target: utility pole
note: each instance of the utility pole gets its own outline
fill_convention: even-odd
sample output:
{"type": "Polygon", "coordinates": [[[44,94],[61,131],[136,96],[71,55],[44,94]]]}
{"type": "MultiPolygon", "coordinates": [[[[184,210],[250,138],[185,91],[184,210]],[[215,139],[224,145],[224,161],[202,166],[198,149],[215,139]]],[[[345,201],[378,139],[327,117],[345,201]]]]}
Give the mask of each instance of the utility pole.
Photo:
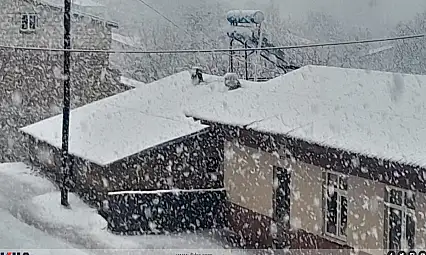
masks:
{"type": "MultiPolygon", "coordinates": [[[[234,72],[233,57],[234,53],[233,51],[230,51],[230,56],[229,54],[230,58],[230,72],[232,73],[234,72]]],[[[230,44],[230,48],[231,50],[233,49],[233,45],[234,39],[231,39],[230,44]]]]}
{"type": "Polygon", "coordinates": [[[246,50],[245,50],[244,54],[245,56],[244,55],[245,59],[245,79],[248,80],[248,58],[247,45],[247,41],[246,39],[244,46],[246,50]]]}
{"type": "Polygon", "coordinates": [[[70,104],[70,72],[71,52],[68,50],[71,49],[71,0],[64,0],[64,51],[63,55],[64,59],[64,70],[63,107],[62,139],[62,172],[61,195],[61,205],[67,207],[69,206],[68,198],[69,180],[70,175],[69,160],[69,138],[70,104]]]}
{"type": "MultiPolygon", "coordinates": [[[[258,55],[257,56],[254,73],[255,73],[254,81],[257,82],[258,80],[258,65],[261,65],[262,61],[262,52],[263,51],[259,50],[256,55],[258,55]]],[[[258,43],[257,47],[260,49],[262,47],[263,41],[263,37],[262,24],[259,24],[258,30],[258,34],[259,40],[258,38],[258,43]]]]}

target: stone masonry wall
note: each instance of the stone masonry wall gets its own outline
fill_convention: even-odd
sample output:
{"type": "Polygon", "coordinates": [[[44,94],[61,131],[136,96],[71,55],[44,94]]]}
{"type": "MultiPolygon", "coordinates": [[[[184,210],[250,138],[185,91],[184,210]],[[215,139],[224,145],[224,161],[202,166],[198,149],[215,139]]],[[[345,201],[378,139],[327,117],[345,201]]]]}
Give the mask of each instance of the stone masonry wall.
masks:
{"type": "MultiPolygon", "coordinates": [[[[18,129],[25,126],[62,113],[63,93],[63,62],[62,53],[10,50],[0,50],[0,162],[23,159],[26,155],[25,142],[18,129]]],[[[108,68],[107,56],[101,54],[83,53],[72,53],[71,84],[71,103],[73,108],[125,91],[119,81],[119,76],[117,72],[108,68]]]]}
{"type": "MultiPolygon", "coordinates": [[[[63,54],[59,52],[26,51],[1,49],[0,54],[0,162],[25,159],[25,141],[18,132],[19,128],[58,114],[62,113],[63,91],[63,82],[62,78],[63,66],[63,54]]],[[[35,47],[63,48],[63,9],[45,4],[39,1],[25,0],[1,0],[0,5],[0,45],[35,47]],[[21,31],[22,14],[37,14],[37,28],[32,31],[21,31]]],[[[72,53],[71,88],[72,94],[71,101],[74,108],[126,90],[119,83],[119,71],[109,69],[109,55],[96,53],[72,53]]],[[[111,27],[104,22],[85,15],[72,15],[71,35],[73,48],[96,49],[109,49],[111,45],[111,27]]]]}

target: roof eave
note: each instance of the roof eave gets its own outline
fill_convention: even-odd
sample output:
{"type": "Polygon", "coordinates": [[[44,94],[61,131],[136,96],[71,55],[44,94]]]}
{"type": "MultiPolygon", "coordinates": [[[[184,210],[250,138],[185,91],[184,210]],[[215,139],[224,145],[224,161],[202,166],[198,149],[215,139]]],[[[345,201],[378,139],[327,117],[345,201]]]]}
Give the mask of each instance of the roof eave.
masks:
{"type": "Polygon", "coordinates": [[[105,23],[107,27],[115,28],[119,28],[119,26],[118,22],[113,21],[102,18],[91,14],[79,11],[73,11],[72,14],[75,15],[83,17],[87,17],[93,20],[95,20],[99,22],[103,22],[105,23]]]}
{"type": "MultiPolygon", "coordinates": [[[[91,14],[79,11],[72,11],[72,14],[84,17],[88,17],[94,20],[101,21],[105,22],[107,27],[119,29],[119,25],[118,22],[107,20],[96,16],[91,14]]],[[[63,10],[63,7],[52,5],[48,3],[40,1],[38,3],[43,5],[59,9],[59,10],[63,10]]],[[[28,0],[26,1],[30,1],[30,2],[32,1],[28,0]]],[[[38,0],[34,0],[36,1],[38,0]]]]}
{"type": "Polygon", "coordinates": [[[116,22],[109,21],[111,22],[107,22],[107,25],[108,27],[118,29],[119,28],[119,24],[116,22]]]}

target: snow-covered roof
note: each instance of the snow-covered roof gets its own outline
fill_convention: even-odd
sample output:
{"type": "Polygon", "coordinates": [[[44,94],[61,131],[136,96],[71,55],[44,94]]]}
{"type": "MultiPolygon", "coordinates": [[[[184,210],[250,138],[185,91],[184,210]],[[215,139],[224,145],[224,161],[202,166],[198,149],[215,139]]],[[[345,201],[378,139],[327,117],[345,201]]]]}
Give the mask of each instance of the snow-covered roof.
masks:
{"type": "Polygon", "coordinates": [[[192,104],[186,111],[187,115],[209,121],[248,127],[255,130],[289,135],[330,146],[385,159],[395,160],[411,164],[426,166],[426,121],[422,120],[426,114],[426,76],[412,75],[318,66],[307,66],[257,86],[252,86],[225,93],[213,93],[202,98],[199,104],[192,104]]]}
{"type": "Polygon", "coordinates": [[[368,52],[369,55],[378,53],[388,50],[393,49],[393,46],[391,45],[386,45],[388,46],[383,46],[378,48],[372,49],[371,48],[368,52]]]}
{"type": "Polygon", "coordinates": [[[130,37],[126,36],[116,33],[112,33],[112,40],[124,45],[126,45],[132,47],[136,47],[136,43],[134,39],[130,37]]]}
{"type": "Polygon", "coordinates": [[[73,0],[72,2],[73,4],[87,7],[104,7],[104,5],[99,3],[99,2],[91,0],[73,0]]]}
{"type": "MultiPolygon", "coordinates": [[[[224,84],[223,78],[214,76],[204,75],[206,83],[196,87],[192,85],[189,72],[185,71],[138,88],[83,106],[72,111],[70,119],[70,153],[101,165],[106,165],[154,146],[203,130],[207,127],[185,117],[183,110],[188,104],[197,103],[202,96],[213,92],[227,90],[224,84]]],[[[62,114],[22,128],[22,131],[38,139],[60,148],[61,140],[62,114]]]]}
{"type": "MultiPolygon", "coordinates": [[[[106,24],[114,28],[118,28],[118,23],[114,21],[110,20],[109,20],[105,17],[99,17],[96,13],[92,13],[93,11],[89,12],[88,13],[87,8],[91,9],[95,8],[96,9],[105,8],[105,6],[96,1],[92,0],[73,0],[72,3],[75,8],[72,8],[71,12],[75,15],[77,15],[91,18],[93,20],[97,20],[102,22],[106,22],[106,24]]],[[[63,8],[64,6],[64,1],[62,0],[38,0],[40,3],[51,6],[59,8],[63,8]]]]}
{"type": "Polygon", "coordinates": [[[380,53],[391,50],[395,47],[392,45],[384,45],[386,46],[382,46],[375,48],[370,49],[363,51],[359,54],[361,56],[359,57],[364,57],[369,56],[380,53]]]}
{"type": "MultiPolygon", "coordinates": [[[[104,7],[104,5],[99,3],[99,2],[92,0],[71,0],[72,4],[75,5],[85,7],[104,7]]],[[[53,6],[59,6],[63,7],[64,3],[64,1],[62,0],[40,0],[40,1],[53,6]]]]}
{"type": "Polygon", "coordinates": [[[142,82],[129,78],[122,76],[121,75],[120,82],[123,84],[133,88],[138,88],[138,87],[146,85],[146,83],[142,82]]]}

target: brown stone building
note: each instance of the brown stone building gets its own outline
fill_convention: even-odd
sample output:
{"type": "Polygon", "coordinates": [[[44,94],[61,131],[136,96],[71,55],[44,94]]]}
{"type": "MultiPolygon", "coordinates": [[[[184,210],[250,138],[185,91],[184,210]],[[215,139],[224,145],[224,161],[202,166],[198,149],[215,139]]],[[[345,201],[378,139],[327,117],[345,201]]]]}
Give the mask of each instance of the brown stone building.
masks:
{"type": "MultiPolygon", "coordinates": [[[[24,141],[19,136],[18,128],[61,113],[62,97],[62,73],[63,67],[62,52],[25,50],[4,49],[0,51],[0,117],[0,134],[0,161],[21,160],[25,154],[22,147],[24,141]]],[[[16,0],[7,0],[0,3],[0,45],[12,46],[52,48],[63,48],[63,7],[61,1],[16,0]]],[[[71,81],[72,107],[77,107],[126,90],[120,83],[118,71],[109,68],[109,54],[91,53],[72,53],[71,81]]],[[[112,29],[117,28],[118,24],[84,12],[85,8],[74,3],[72,19],[72,47],[88,49],[110,49],[112,29]]]]}
{"type": "Polygon", "coordinates": [[[244,247],[289,247],[295,249],[330,249],[337,248],[354,249],[370,254],[383,254],[383,249],[420,249],[425,247],[426,218],[424,212],[426,208],[425,153],[423,145],[426,141],[423,131],[424,123],[421,119],[424,113],[423,98],[426,94],[426,77],[420,76],[315,66],[308,66],[260,85],[243,88],[227,93],[212,93],[202,98],[199,103],[187,110],[187,115],[221,130],[224,136],[224,186],[227,193],[228,224],[226,234],[244,247]]]}

